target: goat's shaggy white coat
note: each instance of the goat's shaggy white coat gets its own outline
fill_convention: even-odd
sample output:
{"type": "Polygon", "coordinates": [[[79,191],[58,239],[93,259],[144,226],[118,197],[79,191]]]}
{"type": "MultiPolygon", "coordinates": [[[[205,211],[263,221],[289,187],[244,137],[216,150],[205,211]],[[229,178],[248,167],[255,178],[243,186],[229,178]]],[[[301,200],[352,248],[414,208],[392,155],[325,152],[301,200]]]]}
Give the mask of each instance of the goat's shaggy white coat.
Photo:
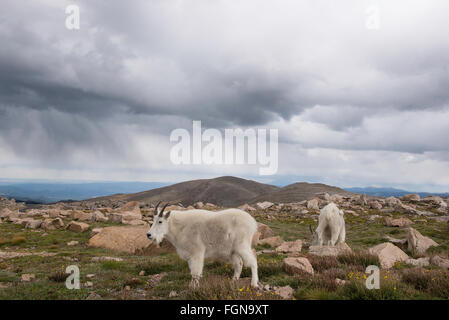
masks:
{"type": "Polygon", "coordinates": [[[320,210],[319,223],[317,228],[314,234],[313,244],[322,246],[323,245],[330,245],[334,246],[336,244],[345,242],[346,231],[345,230],[344,212],[338,208],[335,203],[331,202],[320,210]]]}
{"type": "Polygon", "coordinates": [[[205,258],[223,261],[230,261],[235,267],[234,279],[239,279],[243,264],[251,268],[252,275],[251,286],[258,286],[257,260],[251,246],[253,236],[257,231],[257,222],[245,211],[238,209],[229,209],[215,212],[195,209],[184,211],[171,211],[161,217],[156,213],[153,224],[148,232],[148,237],[159,244],[165,238],[174,246],[180,257],[188,262],[192,277],[192,285],[197,285],[202,273],[205,258]]]}

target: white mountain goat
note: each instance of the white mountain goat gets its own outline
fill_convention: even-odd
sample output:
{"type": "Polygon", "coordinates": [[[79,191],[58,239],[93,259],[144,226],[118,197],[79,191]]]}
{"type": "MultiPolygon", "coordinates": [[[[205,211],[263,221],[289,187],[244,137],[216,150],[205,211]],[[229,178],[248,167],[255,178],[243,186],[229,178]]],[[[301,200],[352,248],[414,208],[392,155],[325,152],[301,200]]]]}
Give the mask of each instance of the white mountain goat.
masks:
{"type": "Polygon", "coordinates": [[[257,231],[257,224],[254,218],[244,211],[239,209],[230,209],[214,212],[205,210],[169,211],[164,214],[167,203],[159,212],[157,209],[160,203],[158,203],[155,209],[154,221],[147,234],[148,238],[158,244],[165,238],[175,247],[179,256],[188,262],[192,277],[191,285],[195,287],[199,285],[199,280],[202,274],[205,257],[222,261],[229,261],[233,264],[235,269],[233,279],[239,279],[243,264],[251,268],[252,275],[251,286],[258,287],[257,259],[251,248],[252,237],[257,231]]]}
{"type": "Polygon", "coordinates": [[[346,231],[345,230],[344,212],[338,208],[336,204],[331,202],[323,208],[321,209],[319,217],[319,223],[316,231],[313,231],[311,226],[309,226],[311,232],[313,236],[312,245],[330,245],[334,246],[336,244],[345,242],[346,231]]]}

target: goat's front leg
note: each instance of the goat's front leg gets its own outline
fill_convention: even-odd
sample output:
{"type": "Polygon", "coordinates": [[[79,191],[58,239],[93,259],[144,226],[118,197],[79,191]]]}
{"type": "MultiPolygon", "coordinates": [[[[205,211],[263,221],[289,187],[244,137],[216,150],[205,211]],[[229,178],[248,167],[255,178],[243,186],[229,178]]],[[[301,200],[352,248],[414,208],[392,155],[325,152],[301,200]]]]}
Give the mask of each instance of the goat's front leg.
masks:
{"type": "Polygon", "coordinates": [[[327,245],[327,241],[324,240],[323,237],[322,233],[318,233],[318,244],[319,246],[323,246],[323,245],[325,241],[327,245]]]}
{"type": "Polygon", "coordinates": [[[192,280],[190,286],[196,289],[199,285],[199,281],[202,275],[203,268],[204,262],[204,253],[202,252],[200,253],[195,255],[191,257],[188,261],[188,262],[192,277],[192,280]]]}
{"type": "Polygon", "coordinates": [[[335,246],[338,240],[340,233],[340,228],[336,226],[331,227],[332,236],[331,234],[330,244],[331,246],[335,246]]]}

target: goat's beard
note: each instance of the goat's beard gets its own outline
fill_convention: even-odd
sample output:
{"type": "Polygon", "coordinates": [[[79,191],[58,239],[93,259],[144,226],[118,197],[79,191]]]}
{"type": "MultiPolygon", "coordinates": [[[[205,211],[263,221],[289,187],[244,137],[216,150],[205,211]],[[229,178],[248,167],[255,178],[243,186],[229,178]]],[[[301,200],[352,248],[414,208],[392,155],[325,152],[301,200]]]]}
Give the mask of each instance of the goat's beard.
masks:
{"type": "Polygon", "coordinates": [[[162,236],[156,236],[154,241],[159,248],[160,243],[163,241],[164,238],[164,235],[160,235],[162,236]]]}

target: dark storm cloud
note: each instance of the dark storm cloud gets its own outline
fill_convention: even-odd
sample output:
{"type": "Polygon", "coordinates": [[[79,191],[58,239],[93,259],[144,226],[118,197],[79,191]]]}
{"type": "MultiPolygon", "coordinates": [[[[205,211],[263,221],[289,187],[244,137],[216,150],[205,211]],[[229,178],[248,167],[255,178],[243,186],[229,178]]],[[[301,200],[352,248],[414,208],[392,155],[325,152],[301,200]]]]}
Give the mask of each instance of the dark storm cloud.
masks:
{"type": "Polygon", "coordinates": [[[176,127],[190,128],[192,120],[203,120],[203,127],[268,126],[281,128],[281,142],[310,149],[317,148],[358,151],[365,150],[418,153],[420,161],[448,161],[449,147],[442,137],[448,133],[444,118],[448,116],[449,98],[449,7],[446,1],[375,1],[381,8],[380,30],[365,29],[366,8],[372,1],[351,1],[345,2],[284,0],[278,3],[267,0],[236,2],[202,0],[196,1],[75,1],[81,7],[81,30],[69,31],[64,27],[65,6],[72,1],[35,0],[24,5],[16,0],[2,1],[0,19],[0,142],[19,159],[37,159],[38,163],[54,167],[79,166],[87,156],[92,166],[110,159],[117,160],[117,168],[138,160],[142,144],[139,136],[154,137],[149,148],[160,147],[157,137],[166,136],[176,127]]]}
{"type": "MultiPolygon", "coordinates": [[[[212,124],[231,125],[260,125],[281,118],[288,119],[315,105],[347,106],[381,109],[437,108],[448,104],[449,99],[446,46],[440,45],[418,52],[414,43],[406,40],[400,50],[383,49],[383,44],[392,45],[396,37],[388,37],[388,23],[381,37],[371,37],[361,25],[356,32],[337,24],[334,32],[325,28],[324,36],[320,31],[324,22],[317,22],[300,11],[285,19],[299,28],[310,25],[308,34],[291,32],[270,22],[259,26],[260,31],[242,18],[255,18],[251,5],[231,6],[203,2],[190,6],[158,1],[135,1],[132,6],[122,1],[96,2],[79,2],[84,14],[82,27],[78,34],[65,30],[62,23],[61,8],[38,5],[23,13],[17,11],[18,4],[11,1],[6,4],[18,16],[14,24],[10,19],[2,22],[3,52],[0,56],[0,64],[2,89],[0,93],[3,103],[44,109],[50,107],[66,112],[98,117],[117,113],[184,115],[192,119],[200,115],[212,124]],[[302,43],[319,51],[324,49],[320,39],[314,39],[314,32],[323,37],[337,37],[342,42],[331,49],[335,51],[317,60],[313,59],[315,52],[301,51],[302,43]],[[226,29],[233,11],[237,16],[233,23],[242,27],[242,35],[226,29]],[[271,46],[278,45],[278,37],[285,38],[283,50],[297,52],[293,57],[271,46]],[[43,30],[35,30],[51,12],[60,15],[44,24],[43,30]],[[258,34],[272,29],[272,34],[262,37],[258,34]],[[318,67],[311,70],[304,60],[311,60],[310,67],[318,67]],[[359,44],[350,40],[359,35],[359,44]],[[214,10],[229,10],[227,15],[214,10]],[[208,9],[218,17],[215,22],[208,9]],[[233,48],[232,37],[236,39],[233,48]]],[[[295,9],[295,3],[288,1],[283,5],[295,9]]],[[[407,36],[415,30],[404,29],[407,36]]],[[[330,26],[336,17],[330,16],[330,26]]],[[[401,42],[395,42],[394,47],[398,48],[401,42]]]]}

